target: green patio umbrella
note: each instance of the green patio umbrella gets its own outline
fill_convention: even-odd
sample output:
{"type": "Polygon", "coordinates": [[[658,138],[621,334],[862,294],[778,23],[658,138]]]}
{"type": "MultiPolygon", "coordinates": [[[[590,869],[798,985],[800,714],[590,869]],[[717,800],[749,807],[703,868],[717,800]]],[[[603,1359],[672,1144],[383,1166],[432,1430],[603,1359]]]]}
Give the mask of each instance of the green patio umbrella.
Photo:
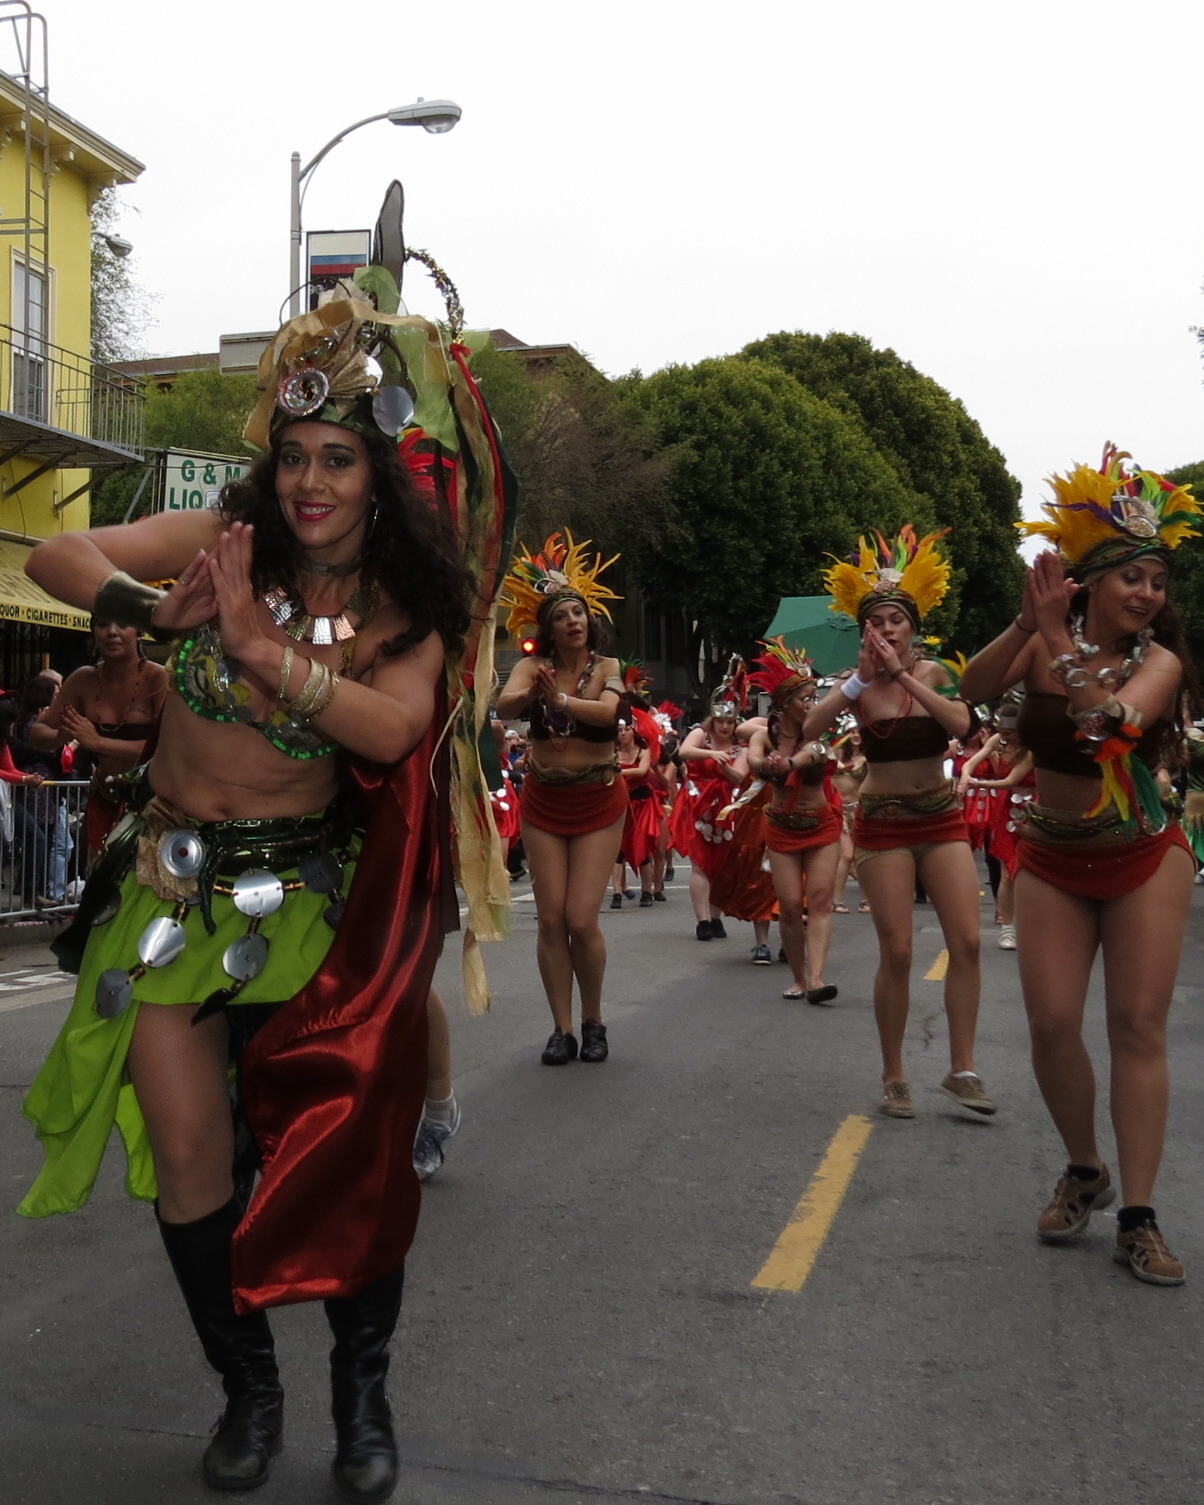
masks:
{"type": "Polygon", "coordinates": [[[781,635],[790,647],[805,649],[820,676],[829,676],[856,665],[860,643],[860,632],[855,622],[846,615],[831,611],[831,596],[826,595],[811,597],[781,597],[776,613],[764,635],[767,640],[781,635]]]}

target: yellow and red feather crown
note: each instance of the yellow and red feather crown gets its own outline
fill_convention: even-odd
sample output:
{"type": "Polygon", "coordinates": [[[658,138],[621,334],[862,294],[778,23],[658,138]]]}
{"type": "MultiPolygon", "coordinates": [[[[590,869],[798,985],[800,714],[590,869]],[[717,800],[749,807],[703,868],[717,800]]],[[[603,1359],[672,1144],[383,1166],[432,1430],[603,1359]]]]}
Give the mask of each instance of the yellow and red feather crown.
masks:
{"type": "Polygon", "coordinates": [[[1015,525],[1023,535],[1048,538],[1069,567],[1106,568],[1137,552],[1172,551],[1187,537],[1198,535],[1201,507],[1187,485],[1177,486],[1156,472],[1127,468],[1124,462],[1132,457],[1109,442],[1105,447],[1098,470],[1079,463],[1069,474],[1047,477],[1056,499],[1043,504],[1044,520],[1020,522],[1015,525]]]}
{"type": "Polygon", "coordinates": [[[600,553],[595,553],[592,564],[587,561],[585,552],[592,540],[576,543],[570,531],[550,534],[539,553],[531,554],[522,544],[506,576],[499,595],[500,602],[510,608],[506,620],[507,630],[516,638],[537,625],[539,606],[550,597],[562,594],[580,596],[591,615],[604,614],[609,620],[611,613],[605,602],[622,599],[597,578],[619,558],[618,553],[604,563],[600,553]]]}
{"type": "Polygon", "coordinates": [[[921,620],[940,604],[947,592],[951,574],[950,564],[936,549],[935,544],[949,532],[949,528],[936,530],[917,540],[913,525],[905,524],[893,541],[888,542],[880,532],[874,531],[871,542],[863,536],[858,539],[858,553],[851,561],[838,560],[823,576],[825,587],[833,598],[831,609],[859,620],[859,611],[876,602],[904,596],[913,603],[921,620]]]}

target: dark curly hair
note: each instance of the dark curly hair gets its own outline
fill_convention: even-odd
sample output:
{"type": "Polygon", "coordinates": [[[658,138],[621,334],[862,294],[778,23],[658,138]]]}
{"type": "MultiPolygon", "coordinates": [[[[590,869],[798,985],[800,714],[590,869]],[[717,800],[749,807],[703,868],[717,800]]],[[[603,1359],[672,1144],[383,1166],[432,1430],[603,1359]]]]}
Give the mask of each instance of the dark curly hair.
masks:
{"type": "MultiPolygon", "coordinates": [[[[555,597],[542,602],[537,610],[537,624],[534,651],[536,655],[547,658],[554,657],[554,647],[551,622],[553,611],[570,597],[565,593],[557,593],[555,597]]],[[[597,653],[608,645],[609,637],[600,619],[588,610],[586,603],[582,597],[575,595],[570,598],[577,600],[586,607],[589,624],[586,645],[590,652],[597,653]]]]}
{"type": "MultiPolygon", "coordinates": [[[[382,652],[393,657],[411,649],[436,630],[450,653],[462,648],[470,623],[469,605],[474,583],[464,567],[448,517],[420,495],[399,457],[396,442],[383,435],[361,434],[371,469],[374,511],[361,576],[384,589],[411,618],[410,627],[382,645],[382,652]]],[[[256,460],[245,477],[228,483],[221,492],[220,517],[255,525],[252,583],[259,594],[274,587],[292,591],[305,566],[305,551],[286,522],[277,499],[275,481],[285,429],[273,436],[272,448],[256,460]]]]}

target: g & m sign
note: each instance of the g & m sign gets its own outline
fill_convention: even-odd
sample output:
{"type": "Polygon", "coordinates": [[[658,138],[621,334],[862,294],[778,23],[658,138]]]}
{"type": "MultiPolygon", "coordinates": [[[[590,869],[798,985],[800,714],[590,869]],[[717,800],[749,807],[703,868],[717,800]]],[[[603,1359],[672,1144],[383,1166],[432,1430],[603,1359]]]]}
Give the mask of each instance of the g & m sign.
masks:
{"type": "Polygon", "coordinates": [[[250,463],[233,457],[195,454],[168,451],[164,454],[160,498],[160,510],[169,511],[199,510],[206,508],[216,508],[222,488],[228,482],[245,475],[250,463]]]}

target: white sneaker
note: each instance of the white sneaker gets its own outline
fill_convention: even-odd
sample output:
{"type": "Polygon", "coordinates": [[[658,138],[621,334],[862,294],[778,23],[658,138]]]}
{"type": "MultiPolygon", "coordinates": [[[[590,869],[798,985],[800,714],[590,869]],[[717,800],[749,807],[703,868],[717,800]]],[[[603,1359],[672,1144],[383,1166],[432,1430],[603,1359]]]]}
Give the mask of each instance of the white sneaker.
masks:
{"type": "Polygon", "coordinates": [[[442,1165],[445,1157],[445,1145],[460,1129],[462,1118],[460,1107],[456,1102],[453,1124],[449,1125],[428,1119],[424,1116],[419,1125],[413,1146],[413,1165],[420,1181],[428,1181],[442,1165]]]}
{"type": "Polygon", "coordinates": [[[1016,933],[1014,925],[1004,925],[1001,929],[997,941],[998,949],[1013,951],[1017,949],[1016,933]]]}

